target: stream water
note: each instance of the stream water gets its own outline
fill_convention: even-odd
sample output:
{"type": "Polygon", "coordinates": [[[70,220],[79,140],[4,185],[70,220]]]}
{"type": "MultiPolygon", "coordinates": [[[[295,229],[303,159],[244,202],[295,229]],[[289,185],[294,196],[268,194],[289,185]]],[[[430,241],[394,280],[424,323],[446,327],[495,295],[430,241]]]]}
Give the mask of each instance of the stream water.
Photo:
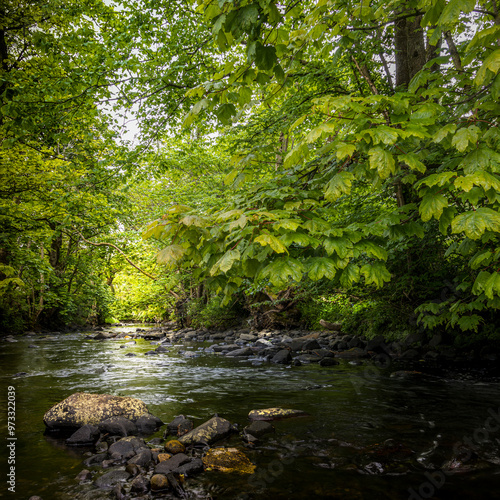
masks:
{"type": "Polygon", "coordinates": [[[355,366],[346,362],[328,369],[313,365],[286,367],[253,360],[232,359],[202,352],[208,344],[193,343],[175,346],[167,353],[156,356],[143,356],[151,348],[150,341],[138,340],[136,344],[120,348],[127,340],[90,341],[82,333],[41,337],[20,337],[16,343],[1,342],[0,355],[0,433],[2,437],[0,497],[26,500],[32,495],[39,495],[45,500],[84,498],[102,498],[90,486],[82,487],[74,479],[83,468],[84,450],[66,448],[62,442],[44,435],[43,414],[53,405],[75,392],[85,391],[137,397],[146,403],[153,414],[168,422],[180,413],[189,416],[197,426],[217,413],[243,428],[248,422],[248,411],[259,408],[281,407],[305,410],[310,416],[274,422],[276,432],[263,440],[253,449],[246,449],[237,434],[228,443],[242,449],[257,467],[253,476],[206,472],[186,483],[194,498],[247,499],[307,499],[311,498],[360,499],[495,499],[500,497],[500,384],[414,376],[390,377],[390,370],[382,370],[372,365],[355,366]],[[7,405],[10,386],[15,393],[15,453],[8,450],[7,405]],[[15,493],[8,490],[6,462],[15,457],[15,493]],[[200,356],[185,358],[182,350],[197,352],[200,356]],[[135,352],[137,357],[125,357],[126,352],[135,352]]]}

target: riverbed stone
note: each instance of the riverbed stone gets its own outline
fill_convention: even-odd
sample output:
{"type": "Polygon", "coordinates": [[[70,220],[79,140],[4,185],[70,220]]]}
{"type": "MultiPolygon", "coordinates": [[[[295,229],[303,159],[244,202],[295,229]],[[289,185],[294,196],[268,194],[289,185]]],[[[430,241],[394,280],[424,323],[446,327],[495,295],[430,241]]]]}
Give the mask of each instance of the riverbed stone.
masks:
{"type": "Polygon", "coordinates": [[[319,365],[323,367],[327,367],[339,365],[339,363],[338,361],[331,357],[325,357],[320,360],[319,365]]]}
{"type": "Polygon", "coordinates": [[[137,454],[139,450],[147,448],[147,446],[143,440],[139,438],[130,436],[121,439],[109,447],[109,453],[111,457],[116,460],[121,459],[127,459],[131,458],[137,454]]]}
{"type": "Polygon", "coordinates": [[[137,475],[139,476],[135,477],[131,484],[131,492],[136,493],[145,493],[149,491],[150,487],[150,480],[146,477],[143,475],[137,475]]]}
{"type": "Polygon", "coordinates": [[[185,445],[199,443],[204,443],[211,444],[227,437],[233,432],[233,427],[229,421],[217,416],[211,417],[211,419],[197,427],[190,432],[179,438],[179,441],[185,445]]]}
{"type": "Polygon", "coordinates": [[[159,474],[155,474],[151,477],[150,486],[152,491],[159,491],[168,489],[170,485],[168,480],[166,476],[163,474],[157,473],[159,474]]]}
{"type": "Polygon", "coordinates": [[[266,420],[264,421],[276,420],[294,417],[304,416],[308,415],[304,411],[292,409],[285,409],[276,407],[274,408],[258,409],[250,411],[248,418],[252,420],[266,420]]]}
{"type": "Polygon", "coordinates": [[[102,489],[110,489],[118,483],[124,482],[131,476],[128,472],[124,470],[113,470],[106,473],[98,478],[94,481],[94,485],[102,489]]]}
{"type": "Polygon", "coordinates": [[[287,349],[282,349],[276,353],[271,359],[271,362],[278,364],[289,364],[292,358],[290,351],[287,349]]]}
{"type": "Polygon", "coordinates": [[[79,393],[75,393],[55,405],[45,413],[43,420],[45,424],[48,428],[80,427],[87,424],[96,425],[106,419],[117,416],[122,416],[133,421],[137,420],[142,414],[149,413],[147,407],[144,402],[138,399],[130,397],[122,397],[105,394],[79,393]]]}
{"type": "Polygon", "coordinates": [[[167,424],[167,429],[164,434],[165,439],[168,435],[181,436],[189,432],[193,429],[193,425],[192,421],[188,419],[183,415],[180,415],[175,417],[173,421],[167,424]]]}
{"type": "Polygon", "coordinates": [[[166,442],[164,446],[166,452],[167,452],[173,455],[180,453],[184,453],[185,451],[185,445],[178,440],[173,439],[166,442]]]}
{"type": "Polygon", "coordinates": [[[314,354],[301,354],[294,358],[298,360],[302,363],[318,363],[321,361],[322,357],[314,354]]]}
{"type": "Polygon", "coordinates": [[[229,448],[225,449],[221,448],[211,448],[202,459],[203,464],[207,469],[216,470],[223,472],[246,474],[253,474],[256,467],[250,461],[246,455],[236,448],[229,448]]]}
{"type": "Polygon", "coordinates": [[[148,414],[141,415],[137,420],[135,424],[139,433],[144,434],[150,434],[154,433],[157,429],[163,425],[162,420],[155,416],[151,414],[147,413],[148,414]]]}
{"type": "Polygon", "coordinates": [[[249,347],[244,347],[244,348],[233,350],[227,353],[226,356],[227,357],[249,356],[253,355],[253,350],[249,347]]]}
{"type": "Polygon", "coordinates": [[[75,478],[79,483],[83,483],[91,480],[92,476],[92,475],[91,471],[87,469],[83,469],[75,478]]]}
{"type": "Polygon", "coordinates": [[[75,432],[65,441],[68,446],[86,446],[94,444],[98,439],[100,435],[99,430],[96,426],[86,424],[75,432]]]}
{"type": "Polygon", "coordinates": [[[201,459],[197,458],[193,458],[188,462],[178,467],[172,472],[183,475],[187,477],[191,477],[204,471],[204,465],[201,459]]]}
{"type": "Polygon", "coordinates": [[[302,346],[302,350],[307,351],[318,349],[322,348],[316,339],[310,339],[305,341],[304,342],[302,346]]]}
{"type": "Polygon", "coordinates": [[[175,455],[171,458],[163,461],[156,465],[155,470],[154,469],[155,474],[165,474],[171,472],[175,470],[182,465],[183,465],[192,459],[183,453],[180,453],[175,455]]]}
{"type": "Polygon", "coordinates": [[[260,437],[267,433],[274,432],[274,428],[269,422],[260,420],[256,420],[244,428],[244,432],[251,435],[256,437],[260,437]]]}
{"type": "Polygon", "coordinates": [[[364,358],[368,357],[368,355],[363,348],[355,347],[345,351],[336,353],[336,357],[344,359],[357,359],[364,358]]]}
{"type": "Polygon", "coordinates": [[[141,449],[137,454],[130,459],[129,459],[127,463],[130,464],[135,464],[139,466],[145,467],[152,459],[152,453],[150,449],[148,448],[144,448],[146,449],[141,449]]]}
{"type": "Polygon", "coordinates": [[[136,435],[138,431],[137,426],[130,420],[121,416],[117,416],[106,419],[99,423],[98,427],[100,432],[104,434],[115,435],[125,437],[131,435],[136,435]]]}
{"type": "Polygon", "coordinates": [[[103,453],[99,453],[91,456],[83,461],[83,464],[88,467],[89,466],[102,464],[102,462],[106,459],[107,455],[106,451],[103,453]]]}

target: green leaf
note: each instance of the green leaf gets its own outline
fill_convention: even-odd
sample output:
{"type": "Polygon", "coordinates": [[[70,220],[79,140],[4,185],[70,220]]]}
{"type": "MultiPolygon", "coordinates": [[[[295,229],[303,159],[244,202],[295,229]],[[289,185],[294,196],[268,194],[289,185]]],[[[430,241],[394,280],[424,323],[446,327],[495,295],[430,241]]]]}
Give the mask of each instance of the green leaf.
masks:
{"type": "Polygon", "coordinates": [[[354,175],[350,172],[343,171],[334,175],[334,176],[328,183],[326,187],[325,194],[325,198],[329,201],[335,201],[344,194],[349,194],[351,190],[352,182],[354,175]]]}
{"type": "Polygon", "coordinates": [[[302,224],[302,220],[298,219],[281,219],[274,224],[274,228],[277,229],[283,228],[284,229],[294,231],[302,224]]]}
{"type": "Polygon", "coordinates": [[[176,244],[171,244],[173,245],[168,246],[162,250],[157,254],[157,262],[160,264],[165,264],[169,266],[172,266],[180,260],[181,260],[183,256],[186,252],[186,248],[185,248],[180,245],[176,244]]]}
{"type": "Polygon", "coordinates": [[[383,248],[370,240],[362,240],[355,245],[355,249],[364,252],[377,258],[385,261],[388,257],[388,252],[383,248]]]}
{"type": "Polygon", "coordinates": [[[487,298],[493,299],[495,294],[500,296],[500,273],[494,271],[489,277],[484,284],[484,292],[487,298]]]}
{"type": "Polygon", "coordinates": [[[295,259],[288,257],[283,258],[277,258],[267,266],[259,273],[258,278],[261,279],[267,277],[274,286],[280,287],[289,286],[292,279],[297,282],[301,281],[304,270],[303,264],[295,259]]]}
{"type": "Polygon", "coordinates": [[[233,103],[226,103],[219,106],[214,112],[215,114],[223,124],[229,124],[231,120],[232,116],[236,116],[236,109],[233,103]]]}
{"type": "Polygon", "coordinates": [[[462,128],[457,131],[453,137],[452,141],[452,145],[460,152],[464,152],[468,148],[470,144],[475,145],[478,139],[478,135],[480,131],[477,126],[474,125],[467,128],[462,128]]]}
{"type": "Polygon", "coordinates": [[[490,230],[496,232],[500,232],[500,214],[492,209],[482,207],[474,211],[466,212],[455,217],[452,222],[452,233],[454,234],[464,232],[467,237],[473,240],[477,240],[483,235],[486,230],[490,230]]]}
{"type": "Polygon", "coordinates": [[[488,56],[479,70],[474,80],[474,84],[477,86],[483,85],[489,80],[488,76],[494,76],[499,72],[500,68],[500,49],[497,49],[488,56]],[[488,75],[488,71],[492,73],[492,75],[488,75]]]}
{"type": "Polygon", "coordinates": [[[445,207],[441,216],[439,220],[439,229],[442,234],[446,236],[448,232],[448,228],[451,224],[452,220],[453,220],[456,209],[455,207],[445,207]]]}
{"type": "Polygon", "coordinates": [[[369,156],[370,168],[377,170],[378,173],[381,179],[385,179],[396,172],[395,163],[393,155],[378,145],[377,147],[370,149],[368,153],[369,156]]]}
{"type": "Polygon", "coordinates": [[[340,143],[335,147],[335,151],[337,159],[341,160],[347,157],[352,157],[352,156],[356,150],[356,146],[354,144],[346,143],[340,143]]]}
{"type": "Polygon", "coordinates": [[[335,277],[337,269],[336,265],[334,261],[328,258],[324,257],[316,257],[309,261],[308,271],[308,275],[311,280],[317,281],[323,278],[332,279],[335,277]]]}
{"type": "Polygon", "coordinates": [[[255,61],[258,68],[265,71],[269,70],[273,68],[277,61],[276,50],[274,46],[269,45],[265,46],[259,43],[257,43],[255,51],[255,61]]]}
{"type": "Polygon", "coordinates": [[[487,250],[481,250],[472,257],[469,261],[469,267],[475,270],[482,266],[489,265],[491,262],[493,254],[487,250]]]}
{"type": "Polygon", "coordinates": [[[342,259],[348,256],[352,256],[353,243],[348,239],[344,237],[329,237],[324,241],[323,245],[328,255],[332,255],[333,251],[342,259]]]}
{"type": "Polygon", "coordinates": [[[384,264],[379,262],[371,264],[367,264],[362,267],[360,271],[365,278],[366,284],[374,284],[378,288],[382,287],[385,282],[389,282],[391,279],[391,275],[384,264]]]}
{"type": "Polygon", "coordinates": [[[225,273],[231,269],[234,263],[240,260],[240,252],[236,249],[232,250],[228,250],[218,261],[213,267],[210,272],[211,276],[212,275],[216,274],[219,270],[225,273]]]}
{"type": "Polygon", "coordinates": [[[276,237],[268,233],[263,233],[254,239],[254,242],[258,242],[263,246],[269,245],[276,253],[288,253],[286,246],[276,237]]]}
{"type": "Polygon", "coordinates": [[[341,285],[345,287],[349,287],[360,280],[360,267],[353,263],[349,263],[342,272],[340,279],[341,285]]]}
{"type": "Polygon", "coordinates": [[[402,162],[407,165],[410,169],[418,171],[425,174],[426,167],[418,158],[416,154],[412,153],[397,156],[398,161],[402,162]]]}
{"type": "Polygon", "coordinates": [[[419,212],[423,221],[426,222],[430,220],[433,216],[437,220],[439,220],[444,209],[444,208],[448,207],[448,201],[444,195],[435,193],[427,193],[423,198],[419,206],[419,212]]]}
{"type": "Polygon", "coordinates": [[[440,143],[441,142],[450,134],[455,134],[456,128],[456,124],[452,123],[450,123],[440,128],[439,129],[436,133],[433,138],[434,142],[440,143]]]}
{"type": "Polygon", "coordinates": [[[398,131],[395,129],[386,125],[380,125],[377,127],[366,131],[371,137],[374,145],[381,143],[388,145],[392,145],[395,144],[399,137],[398,131]]]}
{"type": "Polygon", "coordinates": [[[191,226],[193,225],[197,227],[203,227],[205,226],[205,222],[200,217],[193,215],[188,215],[179,220],[179,224],[182,224],[187,226],[191,226]]]}

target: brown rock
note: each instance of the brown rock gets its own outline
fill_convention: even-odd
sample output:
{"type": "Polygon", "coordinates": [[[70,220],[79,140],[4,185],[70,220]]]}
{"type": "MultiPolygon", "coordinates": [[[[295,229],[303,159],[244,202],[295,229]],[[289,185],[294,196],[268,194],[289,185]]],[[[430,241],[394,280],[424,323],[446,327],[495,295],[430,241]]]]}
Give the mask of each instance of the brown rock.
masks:
{"type": "Polygon", "coordinates": [[[46,426],[50,428],[73,427],[81,427],[88,424],[95,425],[106,419],[116,416],[122,416],[130,420],[135,421],[142,415],[148,412],[147,406],[141,400],[129,397],[120,397],[107,394],[75,393],[53,407],[46,412],[43,419],[46,426]]]}
{"type": "Polygon", "coordinates": [[[154,474],[151,478],[150,482],[150,486],[152,491],[156,491],[165,490],[169,488],[169,484],[168,480],[166,476],[162,474],[154,474]]]}
{"type": "Polygon", "coordinates": [[[172,458],[172,455],[168,453],[159,453],[158,456],[158,462],[162,462],[171,458],[172,458]]]}
{"type": "Polygon", "coordinates": [[[185,449],[185,446],[180,441],[176,440],[171,440],[166,442],[164,446],[166,451],[171,454],[174,455],[180,453],[184,453],[185,449]]]}

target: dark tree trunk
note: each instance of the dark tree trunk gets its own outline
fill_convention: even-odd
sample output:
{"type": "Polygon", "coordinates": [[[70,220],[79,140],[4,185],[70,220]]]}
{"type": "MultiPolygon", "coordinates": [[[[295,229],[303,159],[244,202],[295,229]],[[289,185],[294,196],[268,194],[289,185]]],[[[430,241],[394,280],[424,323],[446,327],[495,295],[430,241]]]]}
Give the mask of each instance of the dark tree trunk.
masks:
{"type": "Polygon", "coordinates": [[[416,16],[412,18],[401,19],[395,22],[395,37],[394,35],[395,45],[396,77],[396,87],[401,87],[406,88],[411,80],[423,67],[427,60],[427,53],[425,44],[424,31],[420,25],[422,16],[416,16]]]}

